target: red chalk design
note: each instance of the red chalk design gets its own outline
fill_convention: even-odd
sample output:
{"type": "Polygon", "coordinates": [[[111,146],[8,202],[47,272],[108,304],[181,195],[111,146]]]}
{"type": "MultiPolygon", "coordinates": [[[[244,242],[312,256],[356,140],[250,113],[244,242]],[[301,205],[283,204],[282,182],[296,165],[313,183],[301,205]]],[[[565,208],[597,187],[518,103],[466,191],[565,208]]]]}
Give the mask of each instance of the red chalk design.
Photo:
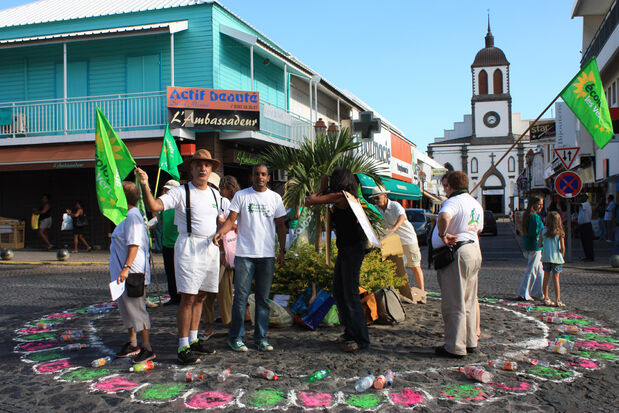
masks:
{"type": "Polygon", "coordinates": [[[116,377],[100,381],[95,387],[96,389],[107,392],[113,393],[120,392],[126,390],[130,390],[138,386],[140,384],[135,382],[127,380],[125,376],[116,377]]]}
{"type": "Polygon", "coordinates": [[[299,398],[304,407],[309,407],[307,408],[316,407],[327,407],[331,405],[332,401],[332,395],[328,393],[301,392],[299,394],[299,398]]]}
{"type": "Polygon", "coordinates": [[[55,342],[28,342],[18,346],[19,350],[22,351],[30,352],[53,348],[58,346],[59,345],[55,342]]]}
{"type": "Polygon", "coordinates": [[[587,350],[611,350],[617,347],[613,345],[608,343],[600,343],[594,340],[580,340],[575,343],[575,347],[579,347],[580,349],[587,350]]]}
{"type": "Polygon", "coordinates": [[[584,317],[584,316],[576,314],[561,314],[561,318],[574,319],[583,319],[584,317]]]}
{"type": "Polygon", "coordinates": [[[47,315],[42,318],[46,319],[54,319],[72,317],[77,316],[77,313],[57,313],[53,314],[47,315]]]}
{"type": "Polygon", "coordinates": [[[205,409],[206,408],[212,408],[222,406],[228,403],[233,399],[232,395],[226,393],[214,391],[205,392],[194,395],[191,399],[186,402],[186,405],[193,408],[205,409]]]}
{"type": "Polygon", "coordinates": [[[506,391],[513,392],[522,392],[527,391],[530,389],[531,385],[530,383],[522,382],[514,382],[515,385],[510,387],[503,383],[492,383],[490,384],[492,387],[506,391]]]}
{"type": "Polygon", "coordinates": [[[424,398],[421,394],[412,390],[407,388],[397,393],[390,393],[391,398],[394,403],[406,406],[412,406],[423,402],[424,398]]]}
{"type": "Polygon", "coordinates": [[[585,332],[596,333],[611,333],[611,331],[606,329],[596,327],[584,326],[578,327],[585,332]]]}
{"type": "Polygon", "coordinates": [[[567,362],[565,363],[569,366],[578,367],[584,368],[595,369],[599,368],[599,365],[595,362],[590,360],[584,359],[578,359],[578,361],[576,362],[567,362]]]}
{"type": "Polygon", "coordinates": [[[74,367],[74,366],[70,364],[68,359],[63,359],[48,363],[40,364],[34,367],[37,372],[46,374],[53,373],[69,368],[74,367]]]}

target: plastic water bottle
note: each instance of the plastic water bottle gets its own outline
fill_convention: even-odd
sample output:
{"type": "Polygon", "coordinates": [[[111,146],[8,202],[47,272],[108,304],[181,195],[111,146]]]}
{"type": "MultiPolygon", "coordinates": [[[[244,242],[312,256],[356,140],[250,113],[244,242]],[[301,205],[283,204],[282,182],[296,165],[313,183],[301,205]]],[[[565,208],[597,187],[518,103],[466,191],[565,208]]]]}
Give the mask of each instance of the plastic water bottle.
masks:
{"type": "Polygon", "coordinates": [[[494,361],[489,361],[489,365],[494,367],[497,368],[501,368],[505,370],[513,371],[517,370],[518,367],[517,362],[507,361],[500,361],[492,362],[494,361]]]}
{"type": "Polygon", "coordinates": [[[61,347],[60,349],[66,351],[74,351],[83,349],[88,347],[88,344],[74,343],[73,344],[69,344],[61,347]]]}
{"type": "Polygon", "coordinates": [[[559,344],[557,344],[553,342],[549,342],[548,345],[547,349],[548,351],[557,353],[562,354],[566,354],[568,350],[564,347],[559,344]]]}
{"type": "Polygon", "coordinates": [[[148,362],[135,364],[131,367],[129,369],[130,372],[139,372],[143,371],[152,370],[154,367],[154,363],[151,361],[146,361],[148,362]]]}
{"type": "Polygon", "coordinates": [[[113,357],[111,356],[108,356],[94,360],[91,362],[91,366],[94,368],[100,367],[110,363],[113,359],[113,357]]]}
{"type": "Polygon", "coordinates": [[[262,376],[268,380],[278,380],[278,376],[272,371],[261,366],[257,368],[257,374],[262,376]]]}
{"type": "Polygon", "coordinates": [[[489,383],[493,381],[493,375],[485,370],[474,366],[465,366],[464,368],[460,367],[457,370],[462,372],[471,378],[480,382],[485,383],[489,383]]]}
{"type": "Polygon", "coordinates": [[[86,312],[89,314],[98,314],[105,313],[109,312],[111,308],[109,307],[104,306],[100,307],[93,307],[89,308],[86,312]]]}
{"type": "Polygon", "coordinates": [[[542,321],[544,321],[548,323],[559,323],[561,319],[560,315],[562,315],[558,312],[544,312],[541,317],[542,321]]]}
{"type": "Polygon", "coordinates": [[[59,334],[60,340],[62,342],[66,342],[68,343],[72,341],[77,341],[81,339],[85,338],[85,336],[82,330],[67,330],[59,334]]]}
{"type": "Polygon", "coordinates": [[[533,307],[530,305],[526,307],[525,311],[527,312],[531,312],[533,311],[533,307]]]}
{"type": "Polygon", "coordinates": [[[330,370],[326,369],[322,369],[312,373],[309,377],[309,382],[313,382],[321,380],[325,378],[330,372],[330,370]]]}
{"type": "Polygon", "coordinates": [[[531,365],[538,365],[546,367],[549,367],[549,363],[548,362],[543,360],[533,359],[526,357],[526,355],[522,355],[521,361],[525,362],[531,365]]]}
{"type": "Polygon", "coordinates": [[[40,322],[38,323],[37,324],[37,329],[42,330],[47,330],[52,328],[56,326],[56,324],[50,323],[40,322]]]}
{"type": "Polygon", "coordinates": [[[391,386],[393,384],[394,378],[394,374],[391,370],[387,370],[385,373],[386,384],[387,386],[391,386]]]}
{"type": "Polygon", "coordinates": [[[224,383],[229,378],[231,373],[230,369],[225,369],[219,373],[217,377],[217,381],[221,383],[224,383]]]}
{"type": "Polygon", "coordinates": [[[565,333],[576,335],[582,334],[582,332],[577,326],[567,325],[559,325],[557,328],[558,331],[565,333]]]}
{"type": "Polygon", "coordinates": [[[192,382],[202,380],[205,378],[202,374],[194,374],[190,372],[176,372],[173,377],[174,381],[188,382],[192,382]]]}
{"type": "Polygon", "coordinates": [[[565,338],[559,337],[554,342],[554,344],[563,347],[567,350],[570,351],[574,350],[575,346],[575,343],[565,338]]]}
{"type": "Polygon", "coordinates": [[[386,379],[384,375],[379,375],[374,381],[373,386],[375,389],[380,390],[384,388],[386,383],[386,379]]]}
{"type": "Polygon", "coordinates": [[[360,379],[356,382],[354,386],[356,391],[360,393],[365,391],[369,389],[373,384],[375,380],[375,376],[371,374],[367,376],[360,379]]]}

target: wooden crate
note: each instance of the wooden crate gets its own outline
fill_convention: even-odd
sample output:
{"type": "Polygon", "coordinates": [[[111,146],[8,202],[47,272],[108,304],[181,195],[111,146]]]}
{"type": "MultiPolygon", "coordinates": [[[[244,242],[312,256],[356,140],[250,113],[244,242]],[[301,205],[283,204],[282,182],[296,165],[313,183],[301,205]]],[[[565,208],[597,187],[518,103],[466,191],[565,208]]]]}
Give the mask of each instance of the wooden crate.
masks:
{"type": "Polygon", "coordinates": [[[0,248],[20,249],[24,248],[25,236],[25,222],[14,219],[0,217],[0,248]]]}

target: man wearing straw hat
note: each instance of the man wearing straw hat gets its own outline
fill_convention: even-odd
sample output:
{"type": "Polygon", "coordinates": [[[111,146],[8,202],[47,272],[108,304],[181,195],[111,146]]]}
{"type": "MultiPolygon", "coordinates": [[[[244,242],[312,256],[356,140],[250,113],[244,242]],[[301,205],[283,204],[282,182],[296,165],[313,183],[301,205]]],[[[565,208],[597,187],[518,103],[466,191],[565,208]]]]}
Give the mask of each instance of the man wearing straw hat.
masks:
{"type": "Polygon", "coordinates": [[[136,168],[137,173],[139,173],[146,205],[152,212],[175,208],[175,220],[179,233],[175,246],[175,273],[177,289],[181,296],[177,319],[179,342],[177,358],[180,364],[190,364],[200,362],[199,355],[216,353],[213,349],[209,348],[198,339],[198,330],[204,301],[208,292],[217,293],[219,280],[219,249],[212,242],[217,229],[217,219],[220,213],[221,197],[218,191],[208,186],[210,173],[221,165],[220,161],[212,158],[210,152],[205,149],[199,149],[183,164],[191,172],[191,182],[184,185],[172,188],[165,194],[154,200],[148,185],[148,176],[142,169],[136,168]]]}

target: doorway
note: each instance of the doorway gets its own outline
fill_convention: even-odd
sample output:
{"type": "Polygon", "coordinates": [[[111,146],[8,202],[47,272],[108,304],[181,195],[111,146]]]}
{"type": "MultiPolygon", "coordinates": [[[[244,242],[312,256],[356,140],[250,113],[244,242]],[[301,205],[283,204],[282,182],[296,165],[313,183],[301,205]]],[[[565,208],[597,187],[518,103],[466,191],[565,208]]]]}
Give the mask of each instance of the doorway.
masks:
{"type": "Polygon", "coordinates": [[[496,214],[500,214],[500,215],[504,214],[504,204],[503,195],[484,195],[484,209],[489,210],[496,214]]]}

